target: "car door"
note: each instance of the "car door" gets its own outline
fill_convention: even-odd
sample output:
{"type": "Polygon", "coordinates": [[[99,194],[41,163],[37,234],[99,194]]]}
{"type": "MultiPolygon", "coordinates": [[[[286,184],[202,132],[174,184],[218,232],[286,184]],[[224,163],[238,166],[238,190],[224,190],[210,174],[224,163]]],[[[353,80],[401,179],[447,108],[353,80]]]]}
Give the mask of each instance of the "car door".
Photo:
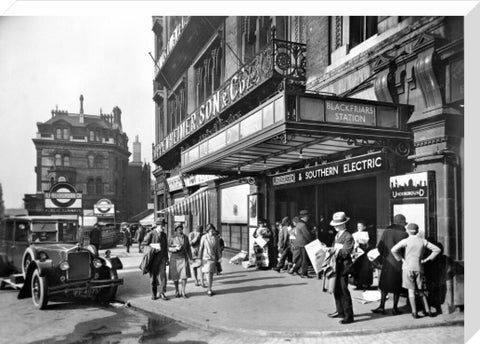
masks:
{"type": "Polygon", "coordinates": [[[4,241],[2,245],[2,254],[4,251],[5,255],[6,263],[7,263],[9,267],[13,266],[13,260],[15,244],[14,243],[14,230],[15,222],[12,220],[7,220],[5,223],[5,232],[4,241]]]}
{"type": "Polygon", "coordinates": [[[26,249],[29,245],[28,239],[29,235],[30,225],[29,221],[24,221],[16,221],[15,224],[14,239],[12,249],[12,254],[14,267],[20,272],[22,268],[22,263],[23,255],[26,249]]]}

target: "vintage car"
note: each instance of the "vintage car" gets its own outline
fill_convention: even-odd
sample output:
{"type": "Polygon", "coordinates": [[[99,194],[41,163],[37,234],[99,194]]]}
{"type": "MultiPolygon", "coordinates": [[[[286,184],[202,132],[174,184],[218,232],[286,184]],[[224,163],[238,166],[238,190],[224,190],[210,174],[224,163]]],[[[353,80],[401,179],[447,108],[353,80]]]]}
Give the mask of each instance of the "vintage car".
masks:
{"type": "Polygon", "coordinates": [[[122,264],[118,257],[99,257],[94,246],[82,247],[78,242],[78,222],[74,217],[66,216],[24,216],[7,218],[2,221],[0,232],[0,257],[3,270],[7,269],[23,274],[24,283],[19,293],[18,298],[32,297],[34,305],[40,309],[44,309],[49,301],[61,297],[70,296],[89,295],[104,303],[110,302],[115,296],[118,285],[123,284],[123,279],[118,279],[117,270],[122,268],[122,264]]]}

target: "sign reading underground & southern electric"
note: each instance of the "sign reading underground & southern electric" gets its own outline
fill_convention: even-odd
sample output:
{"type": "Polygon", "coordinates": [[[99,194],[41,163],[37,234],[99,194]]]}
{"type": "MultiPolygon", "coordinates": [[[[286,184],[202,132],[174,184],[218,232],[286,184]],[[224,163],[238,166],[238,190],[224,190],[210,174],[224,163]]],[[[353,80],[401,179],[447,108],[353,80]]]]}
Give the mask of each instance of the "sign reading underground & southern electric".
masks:
{"type": "Polygon", "coordinates": [[[319,181],[336,177],[352,176],[372,172],[384,170],[387,168],[387,163],[385,154],[381,152],[378,152],[335,162],[319,165],[312,167],[279,174],[271,177],[273,186],[278,186],[290,184],[307,184],[315,181],[319,181]]]}
{"type": "Polygon", "coordinates": [[[52,186],[49,191],[45,193],[45,212],[49,214],[80,214],[82,211],[82,193],[78,193],[74,186],[68,183],[64,182],[60,182],[53,185],[52,186]]]}
{"type": "Polygon", "coordinates": [[[325,108],[326,122],[331,122],[345,124],[349,124],[371,126],[375,126],[375,106],[366,104],[344,102],[336,101],[326,100],[325,104],[325,108]]]}

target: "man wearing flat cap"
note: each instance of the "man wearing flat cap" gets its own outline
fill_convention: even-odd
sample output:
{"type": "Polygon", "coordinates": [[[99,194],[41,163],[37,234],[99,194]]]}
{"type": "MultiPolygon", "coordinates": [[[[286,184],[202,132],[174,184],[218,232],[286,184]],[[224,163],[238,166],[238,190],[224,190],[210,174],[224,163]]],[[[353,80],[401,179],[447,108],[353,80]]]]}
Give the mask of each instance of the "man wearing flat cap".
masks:
{"type": "Polygon", "coordinates": [[[163,300],[168,300],[165,294],[166,290],[167,277],[166,274],[166,265],[168,258],[168,248],[167,237],[164,231],[166,220],[161,220],[158,224],[153,226],[152,230],[145,236],[142,246],[146,247],[149,246],[153,251],[149,274],[150,274],[152,296],[152,300],[158,299],[157,289],[160,284],[160,298],[163,300]]]}
{"type": "Polygon", "coordinates": [[[329,317],[334,318],[342,318],[339,323],[344,324],[352,323],[354,321],[352,299],[348,287],[348,276],[351,272],[352,262],[351,256],[354,246],[354,238],[346,229],[346,224],[350,219],[344,212],[340,211],[333,214],[333,218],[330,224],[337,232],[334,243],[334,247],[331,249],[331,253],[334,253],[336,259],[334,295],[336,307],[336,312],[328,314],[329,317]]]}
{"type": "Polygon", "coordinates": [[[301,210],[299,214],[299,220],[296,225],[296,230],[295,228],[296,236],[294,245],[293,260],[294,266],[290,272],[299,274],[301,278],[312,278],[307,274],[308,262],[308,256],[305,247],[307,244],[314,240],[310,227],[309,222],[309,212],[306,210],[301,210]]]}

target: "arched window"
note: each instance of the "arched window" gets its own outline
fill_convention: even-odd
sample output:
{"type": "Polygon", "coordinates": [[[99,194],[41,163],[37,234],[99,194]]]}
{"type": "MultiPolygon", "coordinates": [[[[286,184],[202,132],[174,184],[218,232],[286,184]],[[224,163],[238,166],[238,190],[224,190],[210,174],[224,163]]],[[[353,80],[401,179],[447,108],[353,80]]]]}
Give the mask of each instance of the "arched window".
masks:
{"type": "Polygon", "coordinates": [[[87,194],[94,194],[95,192],[95,183],[93,178],[88,178],[87,183],[87,194]]]}
{"type": "Polygon", "coordinates": [[[103,156],[99,154],[95,156],[95,167],[98,168],[102,168],[103,166],[103,156]]]}
{"type": "Polygon", "coordinates": [[[87,157],[88,165],[89,168],[93,168],[94,167],[95,159],[94,155],[91,153],[89,153],[87,157]]]}
{"type": "Polygon", "coordinates": [[[103,194],[103,185],[102,180],[99,176],[95,181],[95,193],[98,194],[103,194]]]}
{"type": "Polygon", "coordinates": [[[66,154],[63,158],[63,166],[70,166],[70,157],[67,155],[66,154]]]}
{"type": "Polygon", "coordinates": [[[56,153],[58,154],[55,154],[55,166],[62,166],[62,157],[60,153],[56,153]]]}

